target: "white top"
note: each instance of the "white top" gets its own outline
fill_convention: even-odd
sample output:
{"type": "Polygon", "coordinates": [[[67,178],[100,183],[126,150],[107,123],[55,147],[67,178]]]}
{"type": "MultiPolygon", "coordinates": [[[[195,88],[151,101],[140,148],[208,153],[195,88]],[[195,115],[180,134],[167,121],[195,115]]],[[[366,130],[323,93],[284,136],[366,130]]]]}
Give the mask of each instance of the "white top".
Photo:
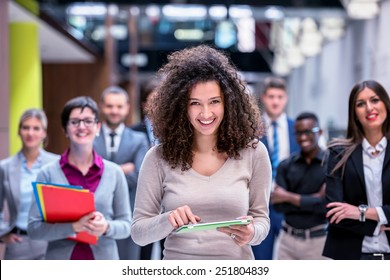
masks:
{"type": "Polygon", "coordinates": [[[368,206],[371,208],[375,207],[378,213],[379,221],[377,227],[374,232],[374,237],[366,236],[363,241],[362,252],[366,253],[375,252],[390,252],[389,244],[385,233],[380,231],[380,226],[388,223],[387,219],[381,206],[383,205],[382,196],[382,175],[383,165],[387,143],[387,140],[384,136],[379,143],[374,147],[371,146],[368,141],[364,138],[362,142],[363,154],[363,163],[365,183],[368,202],[368,206]],[[371,153],[375,151],[379,151],[379,155],[373,156],[371,153]]]}
{"type": "Polygon", "coordinates": [[[106,147],[107,154],[111,153],[112,152],[116,153],[118,150],[124,129],[125,129],[125,127],[124,123],[122,123],[113,131],[117,134],[116,135],[114,138],[114,147],[111,147],[111,138],[110,133],[113,132],[107,125],[108,124],[104,123],[102,125],[102,129],[104,134],[106,147]]]}
{"type": "Polygon", "coordinates": [[[166,238],[164,254],[164,259],[254,259],[250,245],[257,245],[267,236],[269,229],[268,207],[270,194],[271,180],[271,167],[269,157],[264,145],[260,141],[256,149],[248,148],[241,151],[241,159],[237,160],[229,158],[220,169],[211,176],[203,176],[192,169],[183,172],[180,167],[173,169],[158,154],[158,145],[148,151],[140,171],[131,234],[134,241],[141,246],[166,238]],[[229,235],[215,230],[209,230],[183,234],[172,233],[174,229],[168,220],[169,212],[183,205],[188,205],[194,214],[200,217],[202,222],[211,222],[234,219],[243,216],[250,215],[254,217],[255,234],[249,245],[239,247],[229,235]]]}

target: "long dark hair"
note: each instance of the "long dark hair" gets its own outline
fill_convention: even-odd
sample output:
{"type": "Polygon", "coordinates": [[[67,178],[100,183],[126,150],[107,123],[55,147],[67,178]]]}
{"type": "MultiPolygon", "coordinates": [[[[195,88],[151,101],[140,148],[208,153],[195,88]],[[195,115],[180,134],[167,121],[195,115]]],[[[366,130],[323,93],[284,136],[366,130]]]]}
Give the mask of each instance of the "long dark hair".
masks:
{"type": "Polygon", "coordinates": [[[384,88],[381,84],[374,80],[368,80],[361,82],[357,83],[352,89],[349,97],[348,114],[348,125],[346,139],[334,139],[329,143],[329,147],[341,146],[345,147],[342,152],[341,159],[335,166],[330,174],[334,174],[341,167],[343,172],[346,162],[358,145],[360,145],[365,136],[363,128],[356,115],[356,101],[359,94],[361,92],[366,88],[370,89],[377,94],[380,100],[384,103],[387,113],[387,117],[382,126],[382,131],[384,136],[389,140],[390,134],[390,123],[389,119],[390,111],[390,99],[388,94],[384,88]]]}

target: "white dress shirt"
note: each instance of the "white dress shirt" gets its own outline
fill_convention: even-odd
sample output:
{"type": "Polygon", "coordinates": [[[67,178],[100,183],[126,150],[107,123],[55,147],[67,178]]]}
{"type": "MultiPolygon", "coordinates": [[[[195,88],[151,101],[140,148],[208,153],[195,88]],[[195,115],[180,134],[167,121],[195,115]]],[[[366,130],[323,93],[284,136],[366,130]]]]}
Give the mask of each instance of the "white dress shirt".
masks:
{"type": "MultiPolygon", "coordinates": [[[[289,135],[288,122],[286,113],[282,113],[280,117],[275,120],[277,124],[279,145],[279,162],[280,162],[290,156],[290,142],[289,135]]],[[[265,112],[264,117],[264,119],[267,131],[267,139],[269,148],[272,152],[273,146],[273,131],[274,129],[272,125],[272,120],[265,112]]]]}
{"type": "Polygon", "coordinates": [[[387,143],[387,140],[384,136],[379,143],[373,148],[365,138],[362,142],[363,154],[363,162],[364,174],[368,204],[368,208],[376,208],[379,217],[379,221],[372,237],[366,235],[363,241],[362,252],[365,253],[373,253],[377,252],[384,253],[390,253],[390,247],[385,233],[380,231],[381,225],[389,223],[388,222],[381,206],[383,205],[382,196],[383,195],[382,188],[382,172],[387,143]],[[376,155],[371,154],[376,151],[380,152],[376,155]]]}
{"type": "Polygon", "coordinates": [[[120,143],[121,138],[125,127],[124,123],[122,123],[113,131],[108,127],[106,123],[104,123],[102,124],[102,128],[104,135],[105,139],[106,149],[108,155],[112,152],[116,153],[118,151],[120,143]],[[114,138],[114,147],[112,148],[110,147],[111,143],[111,138],[110,133],[115,131],[116,135],[114,138]]]}

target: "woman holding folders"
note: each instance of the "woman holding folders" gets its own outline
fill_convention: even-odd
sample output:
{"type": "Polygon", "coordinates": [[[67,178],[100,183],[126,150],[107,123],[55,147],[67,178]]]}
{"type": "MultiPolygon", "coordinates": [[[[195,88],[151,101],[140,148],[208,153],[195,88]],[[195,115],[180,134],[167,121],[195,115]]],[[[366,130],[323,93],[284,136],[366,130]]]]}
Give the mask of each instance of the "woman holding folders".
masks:
{"type": "Polygon", "coordinates": [[[46,259],[119,259],[115,240],[128,237],[130,230],[131,215],[129,201],[129,197],[126,180],[122,171],[119,166],[103,159],[93,150],[94,139],[100,128],[98,109],[97,104],[89,97],[81,96],[70,100],[65,104],[61,116],[61,122],[66,135],[70,142],[70,147],[61,156],[60,160],[48,165],[38,174],[37,181],[42,182],[49,182],[55,184],[80,186],[94,193],[96,211],[90,213],[82,217],[78,221],[66,223],[49,223],[44,221],[39,212],[36,201],[32,205],[29,216],[28,232],[32,238],[45,240],[49,241],[46,259]],[[78,232],[86,232],[99,238],[96,245],[91,245],[67,239],[78,232]]]}
{"type": "Polygon", "coordinates": [[[31,240],[27,233],[28,215],[32,200],[32,189],[31,182],[35,180],[38,173],[45,164],[58,159],[57,155],[48,152],[41,148],[42,144],[45,144],[47,133],[47,119],[44,111],[37,109],[27,109],[19,119],[18,134],[22,142],[22,148],[17,154],[0,162],[0,222],[2,225],[0,231],[0,241],[6,244],[5,254],[4,259],[43,259],[47,246],[47,242],[43,241],[31,240]],[[5,201],[7,203],[9,211],[9,220],[4,220],[5,201]]]}
{"type": "Polygon", "coordinates": [[[377,81],[367,80],[356,84],[351,91],[349,99],[348,127],[346,139],[336,139],[330,143],[326,185],[326,194],[328,211],[327,216],[330,221],[329,229],[323,255],[335,259],[390,259],[390,230],[389,226],[390,216],[390,123],[389,119],[390,109],[390,99],[384,88],[377,81]]]}
{"type": "Polygon", "coordinates": [[[236,69],[224,54],[208,46],[199,46],[172,53],[168,62],[160,71],[164,78],[152,100],[148,115],[151,119],[155,134],[160,144],[151,148],[147,153],[140,171],[132,228],[132,239],[141,246],[165,238],[164,259],[254,259],[250,245],[259,244],[267,235],[269,228],[268,206],[271,182],[271,166],[265,146],[258,139],[263,131],[259,110],[253,98],[248,93],[236,69]],[[191,223],[231,220],[240,217],[251,219],[250,225],[241,225],[210,230],[179,234],[174,232],[178,227],[191,223]]]}

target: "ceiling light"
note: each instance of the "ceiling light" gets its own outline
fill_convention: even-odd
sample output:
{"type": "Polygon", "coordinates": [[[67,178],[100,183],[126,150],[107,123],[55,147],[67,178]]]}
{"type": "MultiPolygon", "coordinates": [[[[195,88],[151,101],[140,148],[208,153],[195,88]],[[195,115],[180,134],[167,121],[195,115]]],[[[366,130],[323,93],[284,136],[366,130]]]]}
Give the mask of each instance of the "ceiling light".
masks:
{"type": "Polygon", "coordinates": [[[211,18],[216,19],[223,19],[227,17],[227,8],[224,6],[213,6],[209,8],[209,14],[211,18]]]}
{"type": "Polygon", "coordinates": [[[207,15],[207,10],[205,6],[197,5],[165,5],[162,9],[163,15],[168,18],[172,20],[192,20],[196,19],[201,20],[205,19],[207,15]]]}
{"type": "Polygon", "coordinates": [[[148,57],[147,55],[143,53],[139,53],[135,55],[132,55],[128,53],[121,55],[121,64],[127,67],[129,67],[132,65],[136,65],[140,67],[144,67],[147,66],[148,62],[148,57]]]}
{"type": "Polygon", "coordinates": [[[145,12],[148,17],[153,17],[151,18],[159,17],[160,15],[160,8],[156,5],[150,5],[146,7],[145,12]]]}
{"type": "Polygon", "coordinates": [[[66,9],[67,14],[71,15],[86,16],[105,16],[107,12],[107,8],[105,5],[101,4],[76,4],[71,6],[66,9]]]}
{"type": "Polygon", "coordinates": [[[339,17],[329,17],[327,18],[323,18],[321,21],[320,30],[323,36],[328,40],[336,40],[342,37],[344,33],[345,24],[345,20],[343,18],[339,17]]]}
{"type": "Polygon", "coordinates": [[[233,18],[240,18],[253,17],[253,15],[252,10],[250,6],[242,5],[238,6],[233,6],[229,8],[229,16],[233,18]]]}
{"type": "Polygon", "coordinates": [[[371,19],[375,17],[379,12],[379,5],[377,0],[345,0],[342,2],[347,11],[347,13],[351,18],[356,19],[371,19]]]}
{"type": "Polygon", "coordinates": [[[270,7],[269,7],[265,10],[264,14],[267,19],[274,20],[280,20],[284,18],[284,14],[283,10],[280,7],[272,6],[270,7]]]}
{"type": "Polygon", "coordinates": [[[202,30],[198,29],[178,29],[174,31],[174,36],[177,40],[184,41],[198,41],[203,39],[204,32],[202,30]]]}

